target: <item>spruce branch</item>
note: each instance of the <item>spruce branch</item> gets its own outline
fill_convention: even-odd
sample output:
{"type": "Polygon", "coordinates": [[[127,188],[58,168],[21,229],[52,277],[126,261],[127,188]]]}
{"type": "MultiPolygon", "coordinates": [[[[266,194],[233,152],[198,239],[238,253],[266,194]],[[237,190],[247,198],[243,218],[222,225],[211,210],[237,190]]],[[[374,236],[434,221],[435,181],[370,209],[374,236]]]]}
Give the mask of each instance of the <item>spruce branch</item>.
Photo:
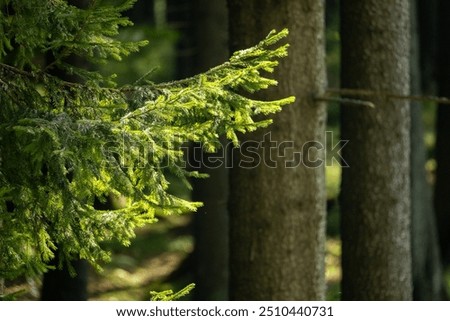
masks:
{"type": "MultiPolygon", "coordinates": [[[[80,257],[86,259],[99,269],[101,262],[109,259],[110,255],[102,246],[103,241],[116,239],[126,246],[134,236],[134,228],[156,221],[158,215],[179,214],[195,210],[202,204],[181,199],[170,193],[167,171],[174,173],[187,183],[187,176],[201,176],[184,168],[182,147],[185,142],[195,140],[203,143],[212,150],[219,144],[219,135],[224,134],[238,145],[237,132],[252,131],[270,123],[270,119],[257,121],[253,118],[259,114],[269,115],[294,101],[294,96],[272,101],[258,101],[241,95],[241,91],[254,92],[276,84],[275,80],[262,76],[262,72],[272,72],[279,60],[287,54],[287,45],[276,46],[287,34],[287,29],[279,33],[271,32],[267,38],[252,48],[235,53],[229,61],[203,74],[179,81],[141,86],[102,87],[103,78],[98,74],[85,73],[80,69],[73,72],[85,75],[86,82],[73,83],[62,80],[33,63],[34,51],[23,51],[21,55],[0,64],[0,205],[0,278],[13,278],[23,274],[29,275],[47,270],[56,247],[61,255],[61,264],[80,257]],[[123,195],[128,201],[124,208],[113,210],[97,210],[94,206],[95,199],[103,200],[108,195],[123,195]]],[[[96,15],[76,37],[67,29],[57,30],[52,43],[54,50],[72,48],[74,53],[82,53],[93,59],[91,46],[98,46],[106,50],[104,59],[109,58],[116,48],[121,55],[132,49],[117,42],[86,42],[82,39],[88,31],[105,36],[104,24],[110,27],[106,37],[125,21],[118,18],[120,10],[98,6],[90,10],[106,10],[103,15],[96,15]],[[70,41],[60,39],[69,37],[70,41]]],[[[79,25],[82,12],[60,4],[53,17],[62,25],[72,18],[71,25],[79,25]]],[[[16,38],[22,41],[29,41],[32,48],[48,48],[48,39],[36,37],[31,39],[23,35],[16,38]]],[[[8,31],[3,36],[11,36],[13,32],[29,32],[19,28],[20,18],[15,25],[9,26],[0,21],[0,27],[8,31]]],[[[44,29],[54,25],[45,16],[32,17],[31,21],[42,20],[44,29]]],[[[21,11],[27,6],[21,2],[14,2],[21,11]]],[[[0,43],[0,48],[7,48],[4,38],[0,43]]],[[[61,61],[59,66],[70,68],[61,61]]]]}

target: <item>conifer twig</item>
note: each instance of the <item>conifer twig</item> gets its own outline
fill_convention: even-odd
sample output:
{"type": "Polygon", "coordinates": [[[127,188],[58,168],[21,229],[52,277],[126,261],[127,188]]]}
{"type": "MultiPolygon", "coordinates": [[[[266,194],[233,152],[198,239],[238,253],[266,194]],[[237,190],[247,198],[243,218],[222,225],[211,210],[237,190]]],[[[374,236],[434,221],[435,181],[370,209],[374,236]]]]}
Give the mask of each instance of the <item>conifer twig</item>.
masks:
{"type": "Polygon", "coordinates": [[[441,97],[426,95],[403,95],[391,92],[385,91],[379,91],[367,89],[361,89],[339,88],[329,88],[326,92],[325,98],[327,98],[327,95],[337,95],[354,96],[373,97],[377,97],[383,96],[389,98],[403,100],[415,101],[419,101],[423,102],[425,101],[429,101],[441,104],[450,104],[450,98],[445,97],[441,97]]]}
{"type": "Polygon", "coordinates": [[[357,99],[353,99],[336,97],[316,96],[315,99],[317,101],[334,102],[352,105],[356,105],[365,107],[374,108],[375,108],[375,105],[371,102],[357,99]]]}

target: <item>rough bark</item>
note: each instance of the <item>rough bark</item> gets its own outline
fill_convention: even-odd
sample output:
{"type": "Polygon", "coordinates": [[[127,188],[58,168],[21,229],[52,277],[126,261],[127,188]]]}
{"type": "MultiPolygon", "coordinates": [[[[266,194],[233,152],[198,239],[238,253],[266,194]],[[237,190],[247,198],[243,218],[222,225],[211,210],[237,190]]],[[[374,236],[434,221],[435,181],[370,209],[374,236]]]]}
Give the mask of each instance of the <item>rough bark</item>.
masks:
{"type": "Polygon", "coordinates": [[[310,162],[323,158],[323,150],[315,147],[324,146],[326,112],[324,104],[314,100],[314,96],[323,94],[326,86],[326,76],[324,54],[324,1],[308,0],[299,1],[287,0],[229,0],[230,41],[232,50],[240,49],[254,44],[261,39],[272,29],[290,28],[288,41],[291,45],[288,58],[282,60],[275,76],[279,81],[279,86],[261,95],[261,99],[271,99],[295,95],[297,99],[295,104],[285,107],[283,111],[274,117],[274,123],[270,128],[245,136],[245,142],[263,142],[258,150],[261,163],[253,168],[239,167],[239,152],[233,151],[234,164],[230,177],[230,297],[235,300],[322,300],[325,293],[324,268],[325,220],[326,200],[324,181],[324,165],[310,162]],[[305,142],[317,142],[304,145],[303,152],[309,148],[309,155],[303,155],[303,163],[288,169],[284,161],[297,160],[305,142]],[[279,146],[279,158],[275,147],[283,142],[294,142],[290,149],[287,143],[279,146]],[[268,131],[272,142],[268,141],[268,131]]]}
{"type": "MultiPolygon", "coordinates": [[[[349,165],[343,172],[341,191],[342,263],[343,274],[342,285],[343,300],[407,300],[412,299],[410,224],[410,112],[409,103],[405,101],[387,99],[379,95],[374,101],[376,108],[342,106],[342,138],[350,141],[343,151],[344,158],[349,165]]],[[[409,0],[380,1],[376,0],[342,0],[341,5],[341,24],[342,56],[341,83],[344,88],[351,88],[387,91],[405,95],[409,94],[409,0]]]]}
{"type": "MultiPolygon", "coordinates": [[[[198,171],[209,174],[209,179],[198,179],[193,181],[193,200],[203,202],[204,206],[200,208],[194,216],[195,226],[195,277],[196,289],[194,293],[196,300],[228,300],[228,211],[227,207],[228,195],[228,171],[225,165],[225,149],[220,150],[215,154],[203,153],[198,144],[191,148],[193,159],[202,161],[197,164],[191,163],[198,171]]],[[[228,56],[228,26],[226,0],[193,0],[195,10],[193,16],[194,22],[195,50],[194,57],[194,73],[200,73],[227,60],[228,56]]]]}
{"type": "MultiPolygon", "coordinates": [[[[437,165],[434,201],[435,201],[435,209],[437,217],[440,246],[443,260],[446,265],[450,264],[450,204],[449,200],[450,180],[450,109],[448,105],[439,105],[438,109],[436,129],[436,145],[435,149],[437,165]]],[[[450,9],[450,2],[441,0],[439,2],[439,29],[438,78],[439,95],[449,97],[450,95],[450,63],[449,59],[450,55],[450,21],[448,17],[448,13],[450,9]]]]}

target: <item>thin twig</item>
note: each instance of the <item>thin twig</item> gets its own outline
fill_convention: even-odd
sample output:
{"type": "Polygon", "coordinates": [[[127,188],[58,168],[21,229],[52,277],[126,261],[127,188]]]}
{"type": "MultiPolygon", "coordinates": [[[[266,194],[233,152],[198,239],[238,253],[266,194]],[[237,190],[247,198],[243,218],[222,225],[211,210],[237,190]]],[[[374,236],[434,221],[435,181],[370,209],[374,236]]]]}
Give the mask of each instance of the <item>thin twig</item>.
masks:
{"type": "Polygon", "coordinates": [[[31,73],[23,70],[22,70],[7,64],[1,63],[0,62],[0,67],[10,72],[15,73],[32,78],[36,76],[31,73]]]}
{"type": "Polygon", "coordinates": [[[426,95],[425,96],[421,95],[403,95],[385,91],[379,91],[364,89],[335,88],[330,88],[326,90],[326,94],[352,96],[379,97],[381,96],[399,100],[418,101],[424,102],[425,101],[429,101],[441,104],[450,104],[450,99],[446,97],[441,97],[426,95]]]}
{"type": "Polygon", "coordinates": [[[314,98],[316,99],[314,100],[318,101],[335,102],[348,104],[351,105],[355,105],[367,107],[371,108],[375,108],[375,104],[371,102],[362,100],[345,98],[334,97],[318,96],[314,98]]]}

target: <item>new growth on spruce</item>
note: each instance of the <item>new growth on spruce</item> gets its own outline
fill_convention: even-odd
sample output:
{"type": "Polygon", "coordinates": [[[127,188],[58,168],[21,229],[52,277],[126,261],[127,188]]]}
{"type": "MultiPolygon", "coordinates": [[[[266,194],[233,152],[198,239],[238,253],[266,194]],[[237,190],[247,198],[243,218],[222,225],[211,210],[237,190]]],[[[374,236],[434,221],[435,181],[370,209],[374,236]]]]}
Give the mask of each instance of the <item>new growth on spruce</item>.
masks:
{"type": "Polygon", "coordinates": [[[187,141],[200,141],[212,150],[219,144],[219,136],[224,134],[238,146],[237,132],[251,131],[270,124],[270,119],[255,122],[254,115],[276,113],[281,107],[294,101],[293,97],[272,101],[259,101],[243,96],[244,91],[251,93],[277,84],[275,80],[263,76],[261,72],[272,72],[279,59],[287,55],[287,44],[276,47],[277,43],[288,34],[288,30],[273,31],[256,46],[234,53],[229,61],[195,77],[167,83],[119,87],[113,84],[113,76],[105,77],[91,68],[85,70],[70,62],[75,58],[88,62],[90,67],[136,52],[146,42],[126,43],[116,40],[119,27],[132,24],[120,14],[135,2],[128,0],[119,5],[104,1],[91,1],[87,8],[81,9],[60,0],[0,0],[0,278],[14,278],[21,275],[33,275],[47,270],[56,250],[61,254],[60,266],[75,258],[84,258],[97,267],[111,256],[101,243],[115,238],[126,246],[134,236],[134,228],[156,221],[156,216],[195,211],[200,204],[178,198],[168,192],[167,172],[174,173],[188,184],[186,178],[199,173],[188,172],[182,165],[183,155],[181,147],[187,141]],[[104,200],[109,195],[124,195],[127,207],[115,210],[98,210],[94,208],[94,200],[104,200]],[[79,81],[71,82],[59,77],[61,73],[76,76],[79,81]],[[51,63],[45,63],[43,57],[51,57],[51,63]]]}

